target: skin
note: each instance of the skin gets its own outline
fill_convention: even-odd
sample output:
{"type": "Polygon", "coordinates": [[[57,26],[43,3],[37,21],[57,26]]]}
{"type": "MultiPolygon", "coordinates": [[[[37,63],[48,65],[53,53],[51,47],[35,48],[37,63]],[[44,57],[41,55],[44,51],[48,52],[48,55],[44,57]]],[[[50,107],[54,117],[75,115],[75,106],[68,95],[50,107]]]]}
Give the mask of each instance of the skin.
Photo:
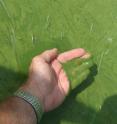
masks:
{"type": "MultiPolygon", "coordinates": [[[[63,103],[64,100],[69,91],[70,87],[70,83],[66,74],[63,68],[62,67],[62,63],[66,63],[66,62],[78,57],[82,58],[86,58],[90,57],[89,53],[88,53],[83,49],[82,48],[76,49],[66,52],[59,54],[58,55],[58,51],[55,47],[55,49],[49,50],[46,51],[41,54],[36,56],[33,58],[29,68],[29,75],[27,80],[25,84],[19,88],[21,89],[28,92],[37,97],[42,104],[43,106],[44,112],[46,112],[50,111],[54,109],[63,103]]],[[[0,124],[36,124],[37,121],[36,118],[33,108],[27,103],[21,99],[16,97],[11,97],[0,105],[0,124]]]]}

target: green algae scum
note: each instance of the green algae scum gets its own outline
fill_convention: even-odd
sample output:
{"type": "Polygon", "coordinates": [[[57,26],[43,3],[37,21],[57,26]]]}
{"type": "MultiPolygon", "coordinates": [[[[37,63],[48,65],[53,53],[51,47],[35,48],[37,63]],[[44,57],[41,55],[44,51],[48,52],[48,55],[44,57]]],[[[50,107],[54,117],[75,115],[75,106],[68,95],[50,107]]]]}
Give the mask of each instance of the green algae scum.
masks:
{"type": "Polygon", "coordinates": [[[0,101],[4,100],[4,99],[10,95],[24,82],[27,76],[28,68],[32,57],[40,53],[46,49],[50,49],[54,47],[58,48],[60,52],[63,52],[70,49],[82,47],[91,53],[92,53],[93,59],[83,62],[80,60],[75,60],[63,65],[69,78],[71,85],[71,90],[64,103],[60,107],[53,111],[45,114],[42,119],[40,123],[43,124],[117,124],[117,61],[117,17],[117,0],[44,0],[0,0],[0,101]]]}

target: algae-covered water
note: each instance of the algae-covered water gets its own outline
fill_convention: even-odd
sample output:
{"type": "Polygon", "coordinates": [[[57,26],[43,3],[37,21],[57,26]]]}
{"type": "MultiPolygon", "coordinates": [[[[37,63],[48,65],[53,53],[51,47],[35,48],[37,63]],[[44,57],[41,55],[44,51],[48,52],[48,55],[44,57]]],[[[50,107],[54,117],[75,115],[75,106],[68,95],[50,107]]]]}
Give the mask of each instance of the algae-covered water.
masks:
{"type": "MultiPolygon", "coordinates": [[[[54,111],[46,114],[44,116],[42,119],[41,124],[117,124],[117,58],[117,0],[44,0],[0,0],[0,99],[1,101],[5,98],[13,93],[19,86],[19,85],[25,81],[28,68],[30,62],[32,57],[40,53],[46,49],[57,47],[61,53],[62,52],[74,48],[82,47],[91,53],[92,53],[95,64],[91,69],[91,74],[88,79],[84,81],[75,88],[67,98],[63,105],[54,111]]],[[[76,82],[77,77],[75,75],[74,78],[71,78],[71,82],[76,82]]],[[[66,68],[69,74],[71,72],[69,68],[66,68]]]]}

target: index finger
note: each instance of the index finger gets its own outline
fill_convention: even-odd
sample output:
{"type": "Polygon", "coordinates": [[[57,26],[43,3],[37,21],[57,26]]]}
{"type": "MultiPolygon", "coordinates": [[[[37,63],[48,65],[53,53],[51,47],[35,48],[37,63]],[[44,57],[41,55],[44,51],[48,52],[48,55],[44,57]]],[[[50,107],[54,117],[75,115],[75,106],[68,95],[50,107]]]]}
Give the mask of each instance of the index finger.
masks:
{"type": "Polygon", "coordinates": [[[80,48],[76,49],[74,49],[60,54],[59,55],[57,58],[58,61],[62,63],[64,63],[73,59],[84,56],[86,53],[86,51],[84,49],[80,48]]]}

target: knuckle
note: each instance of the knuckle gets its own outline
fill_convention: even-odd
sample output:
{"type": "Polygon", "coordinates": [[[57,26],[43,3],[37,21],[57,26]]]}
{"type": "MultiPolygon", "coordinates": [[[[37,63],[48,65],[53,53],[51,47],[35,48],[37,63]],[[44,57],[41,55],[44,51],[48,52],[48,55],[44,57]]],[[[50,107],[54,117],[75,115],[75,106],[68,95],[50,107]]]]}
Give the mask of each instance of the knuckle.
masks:
{"type": "Polygon", "coordinates": [[[32,62],[37,62],[38,61],[38,57],[36,55],[32,60],[32,62]]]}
{"type": "Polygon", "coordinates": [[[42,60],[42,59],[41,55],[37,55],[39,56],[35,56],[32,60],[33,63],[36,63],[42,60]]]}

